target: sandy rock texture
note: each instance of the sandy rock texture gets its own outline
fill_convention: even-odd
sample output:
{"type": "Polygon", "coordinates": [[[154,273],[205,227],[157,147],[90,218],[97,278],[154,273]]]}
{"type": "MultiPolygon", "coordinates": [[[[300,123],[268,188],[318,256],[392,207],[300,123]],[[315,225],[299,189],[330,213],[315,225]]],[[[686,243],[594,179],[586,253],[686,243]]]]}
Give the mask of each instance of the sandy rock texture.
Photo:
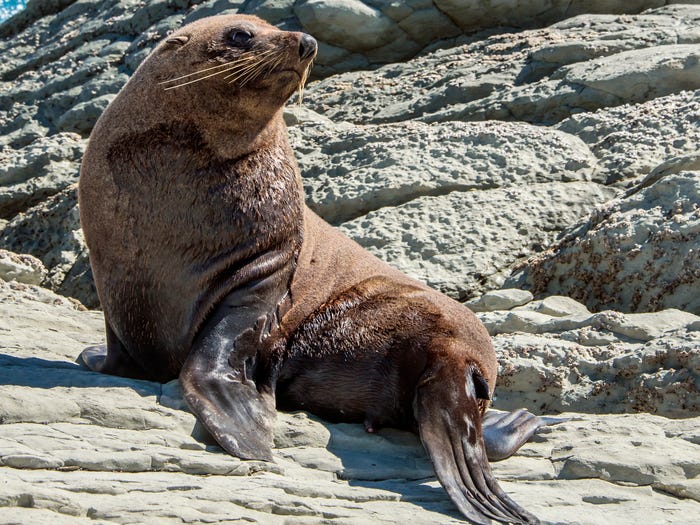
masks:
{"type": "MultiPolygon", "coordinates": [[[[305,177],[309,204],[372,252],[461,301],[498,287],[531,256],[539,257],[563,234],[586,243],[581,252],[588,254],[589,242],[579,239],[581,221],[587,221],[592,209],[610,209],[612,196],[624,199],[625,191],[650,194],[675,185],[651,173],[661,169],[665,175],[693,168],[692,157],[697,154],[700,75],[698,64],[700,5],[671,5],[632,15],[582,15],[536,30],[497,34],[427,53],[405,63],[332,76],[309,86],[307,109],[292,121],[291,135],[305,177]]],[[[594,309],[612,308],[625,311],[651,311],[669,307],[692,309],[697,284],[696,193],[691,179],[663,202],[643,203],[639,196],[628,200],[627,212],[660,232],[653,243],[645,243],[644,225],[623,244],[613,230],[608,231],[585,263],[566,255],[537,272],[539,258],[533,261],[533,278],[509,278],[507,286],[527,286],[537,293],[572,295],[594,309]],[[668,224],[687,220],[681,236],[668,224]],[[644,254],[620,270],[619,265],[635,258],[638,250],[644,254]],[[669,207],[674,208],[676,219],[667,217],[669,207]],[[651,252],[659,264],[647,264],[651,252]],[[568,272],[579,278],[559,279],[568,272]],[[658,255],[668,246],[667,256],[658,255]]]]}
{"type": "Polygon", "coordinates": [[[700,313],[700,178],[700,164],[697,154],[690,159],[678,159],[653,171],[647,181],[624,196],[609,202],[595,210],[584,222],[567,232],[566,236],[553,247],[529,260],[522,270],[511,277],[507,284],[529,287],[534,294],[559,293],[576,298],[594,310],[611,309],[630,311],[643,311],[675,308],[700,313]],[[684,167],[693,168],[697,171],[685,171],[684,167]]]}
{"type": "Polygon", "coordinates": [[[510,411],[523,405],[533,411],[555,412],[578,411],[601,413],[645,412],[677,418],[700,413],[700,316],[675,309],[668,309],[653,313],[625,314],[610,310],[591,314],[583,304],[565,296],[549,296],[541,300],[533,300],[529,292],[517,289],[505,289],[487,293],[466,305],[474,309],[495,340],[500,362],[498,391],[495,405],[510,411]]]}
{"type": "Polygon", "coordinates": [[[387,429],[370,436],[358,425],[330,425],[303,413],[280,414],[275,433],[275,463],[245,462],[224,454],[198,426],[184,404],[176,382],[164,385],[99,375],[80,368],[74,361],[83,347],[103,341],[103,321],[93,284],[77,206],[78,167],[93,124],[142,60],[166,33],[200,17],[222,13],[253,12],[287,29],[305,29],[320,40],[315,79],[307,87],[303,106],[290,103],[285,114],[310,206],[373,253],[473,308],[491,333],[500,359],[495,408],[510,410],[524,406],[536,413],[570,418],[540,431],[516,456],[493,466],[506,491],[549,524],[700,524],[700,157],[700,3],[689,1],[583,1],[179,0],[144,2],[121,0],[36,0],[0,29],[0,524],[153,523],[462,523],[459,515],[434,477],[430,463],[414,435],[387,429]]]}
{"type": "Polygon", "coordinates": [[[459,122],[427,124],[413,121],[383,125],[336,124],[311,117],[304,111],[290,131],[304,177],[308,202],[314,210],[377,255],[406,272],[457,298],[469,297],[477,290],[495,288],[503,282],[504,273],[515,260],[551,244],[557,233],[584,215],[593,203],[602,203],[614,196],[615,190],[593,181],[597,161],[585,144],[577,137],[554,130],[520,123],[494,122],[465,123],[459,122]]]}
{"type": "Polygon", "coordinates": [[[544,25],[583,13],[637,13],[645,9],[663,6],[672,2],[649,0],[590,2],[578,0],[519,1],[435,0],[411,0],[404,2],[369,0],[255,0],[243,3],[243,11],[257,13],[276,24],[293,29],[300,28],[316,36],[321,44],[317,61],[317,72],[323,76],[349,70],[366,69],[375,65],[406,60],[433,43],[457,38],[481,29],[496,27],[530,28],[544,25]]]}
{"type": "MultiPolygon", "coordinates": [[[[462,523],[453,506],[434,478],[430,463],[415,435],[386,428],[376,435],[367,434],[361,425],[328,424],[303,413],[280,414],[275,430],[275,464],[237,460],[211,443],[186,408],[176,381],[165,385],[96,374],[73,363],[80,348],[103,340],[102,316],[98,312],[82,311],[74,303],[36,286],[0,281],[0,442],[0,523],[210,523],[218,521],[266,523],[462,523]]],[[[563,407],[569,420],[543,430],[515,456],[493,466],[505,490],[539,516],[545,523],[644,523],[687,524],[700,514],[700,422],[697,391],[686,394],[684,418],[676,419],[645,413],[612,415],[620,405],[597,403],[562,388],[559,402],[549,402],[544,412],[563,407]]],[[[502,369],[496,406],[510,409],[516,395],[528,406],[542,403],[541,384],[531,378],[541,368],[544,356],[554,373],[575,362],[578,370],[622,393],[628,386],[603,375],[615,367],[623,378],[642,364],[629,358],[635,344],[658,354],[658,346],[681,348],[700,341],[700,318],[688,314],[681,321],[667,321],[658,313],[644,321],[622,316],[608,328],[596,324],[597,342],[575,343],[566,334],[577,330],[552,329],[551,319],[568,320],[554,314],[585,311],[583,305],[555,297],[523,304],[515,311],[499,310],[481,314],[494,334],[502,369]],[[514,337],[504,323],[487,319],[516,313],[542,316],[529,320],[526,351],[514,352],[514,337]],[[602,376],[590,358],[606,351],[608,360],[601,360],[602,376]],[[646,342],[622,334],[645,332],[646,342]]],[[[678,416],[681,410],[666,405],[679,399],[658,388],[644,407],[624,407],[627,412],[643,411],[678,416]]],[[[658,362],[662,372],[686,373],[698,381],[698,356],[685,364],[658,362]]],[[[583,389],[590,386],[582,375],[578,381],[583,389]]],[[[558,390],[549,386],[550,401],[558,390]]]]}
{"type": "MultiPolygon", "coordinates": [[[[517,32],[503,29],[435,43],[416,58],[376,69],[337,74],[309,85],[304,107],[290,106],[288,113],[291,139],[303,173],[308,201],[312,208],[377,255],[461,301],[498,287],[531,256],[542,253],[595,210],[640,182],[658,166],[697,152],[700,75],[698,64],[700,5],[634,2],[625,15],[581,14],[544,28],[517,32]]],[[[143,4],[106,1],[87,3],[59,2],[31,8],[0,28],[0,49],[6,58],[0,66],[0,142],[0,248],[37,257],[49,270],[41,284],[93,307],[98,305],[75,207],[75,187],[80,159],[90,127],[135,67],[164,34],[183,23],[218,12],[253,11],[288,28],[297,24],[289,13],[339,11],[358,14],[400,9],[397,3],[325,2],[175,2],[143,4]]],[[[587,284],[613,280],[602,300],[568,285],[541,284],[542,279],[509,280],[537,292],[574,295],[591,307],[641,311],[670,307],[687,308],[688,302],[664,299],[672,294],[666,280],[676,269],[665,264],[661,271],[606,272],[587,284]],[[634,303],[613,291],[629,285],[656,289],[634,303]]],[[[408,2],[406,9],[437,9],[465,32],[455,4],[408,2]]],[[[581,3],[553,3],[538,24],[580,12],[581,3]]],[[[678,257],[694,258],[693,234],[675,240],[678,257]]],[[[406,15],[404,27],[434,27],[422,19],[406,15]]],[[[692,284],[696,270],[691,261],[682,284],[692,284]]],[[[599,248],[600,257],[616,256],[599,248]]],[[[591,11],[607,9],[596,4],[591,11]]]]}

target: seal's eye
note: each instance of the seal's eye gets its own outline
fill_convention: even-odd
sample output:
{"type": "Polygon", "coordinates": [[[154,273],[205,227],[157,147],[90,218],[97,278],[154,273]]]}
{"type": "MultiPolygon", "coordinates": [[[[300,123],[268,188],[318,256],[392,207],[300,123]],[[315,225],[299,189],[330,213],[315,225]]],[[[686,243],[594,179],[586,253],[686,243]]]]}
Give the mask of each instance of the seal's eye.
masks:
{"type": "Polygon", "coordinates": [[[250,32],[243,30],[235,30],[231,32],[229,39],[234,46],[241,47],[247,44],[251,40],[253,36],[250,32]]]}

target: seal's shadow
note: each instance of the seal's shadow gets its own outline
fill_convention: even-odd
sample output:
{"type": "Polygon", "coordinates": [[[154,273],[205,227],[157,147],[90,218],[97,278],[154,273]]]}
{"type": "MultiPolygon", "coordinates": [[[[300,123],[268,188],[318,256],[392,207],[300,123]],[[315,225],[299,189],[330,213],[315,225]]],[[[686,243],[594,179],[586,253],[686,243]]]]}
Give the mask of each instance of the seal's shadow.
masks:
{"type": "Polygon", "coordinates": [[[96,387],[118,387],[129,388],[143,396],[150,396],[159,394],[161,388],[160,384],[148,381],[138,380],[96,373],[77,363],[68,361],[43,359],[35,357],[21,357],[0,353],[0,385],[11,385],[35,388],[48,389],[59,387],[89,388],[96,387]]]}
{"type": "Polygon", "coordinates": [[[348,485],[376,490],[377,493],[369,496],[372,500],[393,499],[411,503],[430,511],[462,521],[461,515],[445,491],[437,482],[432,464],[417,435],[410,432],[386,427],[377,433],[366,433],[363,424],[331,423],[311,415],[306,416],[325,428],[330,433],[326,449],[340,460],[341,467],[334,471],[340,480],[348,481],[348,485]]]}

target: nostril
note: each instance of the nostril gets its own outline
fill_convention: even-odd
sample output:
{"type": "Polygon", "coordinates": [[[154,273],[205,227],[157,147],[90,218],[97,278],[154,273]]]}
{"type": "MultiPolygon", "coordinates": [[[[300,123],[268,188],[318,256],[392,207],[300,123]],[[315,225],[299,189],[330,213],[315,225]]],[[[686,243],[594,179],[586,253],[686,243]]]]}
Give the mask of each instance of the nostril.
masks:
{"type": "Polygon", "coordinates": [[[316,53],[318,45],[316,40],[311,36],[307,34],[302,34],[300,41],[299,50],[299,57],[303,60],[312,56],[316,53]]]}

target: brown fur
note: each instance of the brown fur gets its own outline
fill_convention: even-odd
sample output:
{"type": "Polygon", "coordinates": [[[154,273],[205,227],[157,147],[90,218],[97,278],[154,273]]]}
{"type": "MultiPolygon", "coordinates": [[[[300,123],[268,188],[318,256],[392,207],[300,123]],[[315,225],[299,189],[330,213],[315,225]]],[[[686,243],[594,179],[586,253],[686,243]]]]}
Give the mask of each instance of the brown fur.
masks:
{"type": "MultiPolygon", "coordinates": [[[[226,20],[216,24],[202,20],[178,32],[190,37],[185,47],[165,42],[146,60],[97,123],[82,163],[79,197],[81,217],[96,284],[108,324],[150,378],[164,381],[177,377],[195,337],[210,310],[239,281],[233,277],[248,258],[280,246],[290,258],[296,258],[301,243],[303,199],[300,178],[286,136],[281,114],[283,102],[296,90],[302,70],[267,81],[272,88],[255,92],[262,101],[235,95],[238,88],[221,79],[167,91],[156,82],[223,60],[217,51],[226,20]]],[[[297,37],[280,31],[251,16],[244,22],[270,34],[270,45],[297,37]]]]}

